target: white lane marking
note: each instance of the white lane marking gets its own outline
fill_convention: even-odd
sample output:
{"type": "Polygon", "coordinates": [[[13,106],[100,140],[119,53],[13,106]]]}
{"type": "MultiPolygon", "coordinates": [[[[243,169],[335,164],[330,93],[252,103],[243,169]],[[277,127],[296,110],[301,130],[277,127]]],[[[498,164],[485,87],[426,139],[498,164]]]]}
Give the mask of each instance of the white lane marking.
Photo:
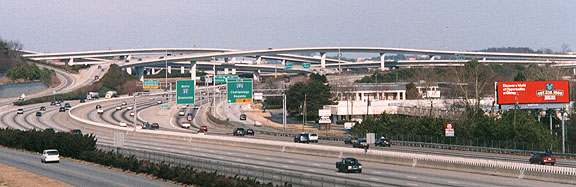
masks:
{"type": "Polygon", "coordinates": [[[319,166],[321,165],[314,163],[316,164],[312,164],[315,166],[319,166]]]}
{"type": "Polygon", "coordinates": [[[295,161],[289,160],[291,161],[287,161],[290,163],[295,163],[295,161]]]}
{"type": "Polygon", "coordinates": [[[375,178],[371,178],[369,179],[379,181],[381,179],[375,178]]]}
{"type": "Polygon", "coordinates": [[[455,184],[460,184],[457,182],[451,181],[447,181],[448,183],[455,184]]]}
{"type": "Polygon", "coordinates": [[[406,176],[407,178],[416,179],[419,177],[411,176],[406,176]]]}
{"type": "Polygon", "coordinates": [[[173,123],[173,121],[174,117],[171,117],[169,121],[170,125],[175,128],[177,128],[173,123]]]}
{"type": "Polygon", "coordinates": [[[411,183],[406,183],[406,185],[413,186],[419,186],[419,185],[411,183]]]}
{"type": "Polygon", "coordinates": [[[267,157],[264,158],[267,160],[271,160],[271,158],[267,157]]]}
{"type": "Polygon", "coordinates": [[[372,173],[378,174],[382,174],[382,172],[374,172],[372,173]]]}
{"type": "Polygon", "coordinates": [[[308,169],[308,171],[313,172],[317,171],[313,169],[308,169]]]}
{"type": "Polygon", "coordinates": [[[286,165],[282,165],[283,168],[288,168],[290,167],[286,165]]]}

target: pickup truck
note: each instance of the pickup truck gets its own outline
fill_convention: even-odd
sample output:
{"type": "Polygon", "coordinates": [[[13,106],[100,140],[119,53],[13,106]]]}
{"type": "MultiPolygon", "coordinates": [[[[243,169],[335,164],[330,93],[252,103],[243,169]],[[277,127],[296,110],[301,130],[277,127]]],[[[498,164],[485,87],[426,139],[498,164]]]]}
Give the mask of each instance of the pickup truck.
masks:
{"type": "Polygon", "coordinates": [[[361,173],[362,171],[362,166],[356,158],[351,158],[351,157],[349,158],[343,158],[340,162],[336,162],[336,168],[337,168],[339,172],[356,172],[361,173]]]}

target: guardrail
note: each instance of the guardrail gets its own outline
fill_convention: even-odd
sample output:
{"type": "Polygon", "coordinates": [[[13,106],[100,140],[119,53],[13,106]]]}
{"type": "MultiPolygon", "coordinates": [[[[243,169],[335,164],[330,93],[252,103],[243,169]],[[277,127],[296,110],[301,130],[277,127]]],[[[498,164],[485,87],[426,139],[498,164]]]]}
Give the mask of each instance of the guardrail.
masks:
{"type": "Polygon", "coordinates": [[[215,161],[181,154],[172,152],[167,152],[161,153],[143,150],[127,148],[118,148],[108,145],[98,144],[97,149],[108,152],[112,151],[118,154],[129,157],[133,155],[137,160],[146,160],[158,163],[168,163],[173,166],[179,166],[184,167],[189,166],[194,169],[209,172],[217,172],[217,174],[233,177],[254,178],[263,183],[267,183],[271,182],[275,185],[291,184],[293,186],[372,186],[369,184],[360,183],[347,180],[341,180],[331,179],[306,173],[307,174],[286,171],[286,172],[252,166],[245,164],[237,164],[226,161],[215,161]]]}

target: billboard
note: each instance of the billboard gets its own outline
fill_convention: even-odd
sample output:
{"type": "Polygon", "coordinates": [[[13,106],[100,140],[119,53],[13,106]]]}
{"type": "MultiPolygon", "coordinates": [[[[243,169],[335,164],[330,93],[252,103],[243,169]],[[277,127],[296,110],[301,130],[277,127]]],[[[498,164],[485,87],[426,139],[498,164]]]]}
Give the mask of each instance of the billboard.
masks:
{"type": "Polygon", "coordinates": [[[497,82],[497,104],[515,104],[516,102],[520,104],[553,103],[570,103],[569,95],[569,81],[518,81],[516,82],[497,82]]]}

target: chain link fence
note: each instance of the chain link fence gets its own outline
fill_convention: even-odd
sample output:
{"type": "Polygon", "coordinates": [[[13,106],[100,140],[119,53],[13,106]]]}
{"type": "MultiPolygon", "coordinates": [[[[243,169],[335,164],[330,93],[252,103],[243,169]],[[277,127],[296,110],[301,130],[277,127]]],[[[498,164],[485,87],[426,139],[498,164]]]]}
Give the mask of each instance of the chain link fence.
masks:
{"type": "Polygon", "coordinates": [[[171,165],[184,167],[189,166],[196,170],[208,172],[217,172],[217,174],[231,177],[254,178],[263,183],[267,183],[271,182],[275,185],[279,185],[290,184],[295,187],[302,186],[318,186],[322,187],[343,186],[363,186],[361,187],[372,186],[369,184],[356,182],[343,179],[334,179],[334,177],[321,176],[316,174],[312,174],[305,172],[292,172],[286,170],[296,170],[302,168],[293,168],[281,170],[279,169],[271,169],[255,166],[250,166],[251,161],[246,159],[245,163],[232,161],[217,161],[208,159],[204,159],[188,155],[173,153],[160,153],[148,150],[143,150],[128,148],[119,148],[109,145],[98,144],[97,149],[108,152],[111,151],[127,157],[134,155],[139,160],[146,160],[157,163],[166,163],[171,165]]]}

